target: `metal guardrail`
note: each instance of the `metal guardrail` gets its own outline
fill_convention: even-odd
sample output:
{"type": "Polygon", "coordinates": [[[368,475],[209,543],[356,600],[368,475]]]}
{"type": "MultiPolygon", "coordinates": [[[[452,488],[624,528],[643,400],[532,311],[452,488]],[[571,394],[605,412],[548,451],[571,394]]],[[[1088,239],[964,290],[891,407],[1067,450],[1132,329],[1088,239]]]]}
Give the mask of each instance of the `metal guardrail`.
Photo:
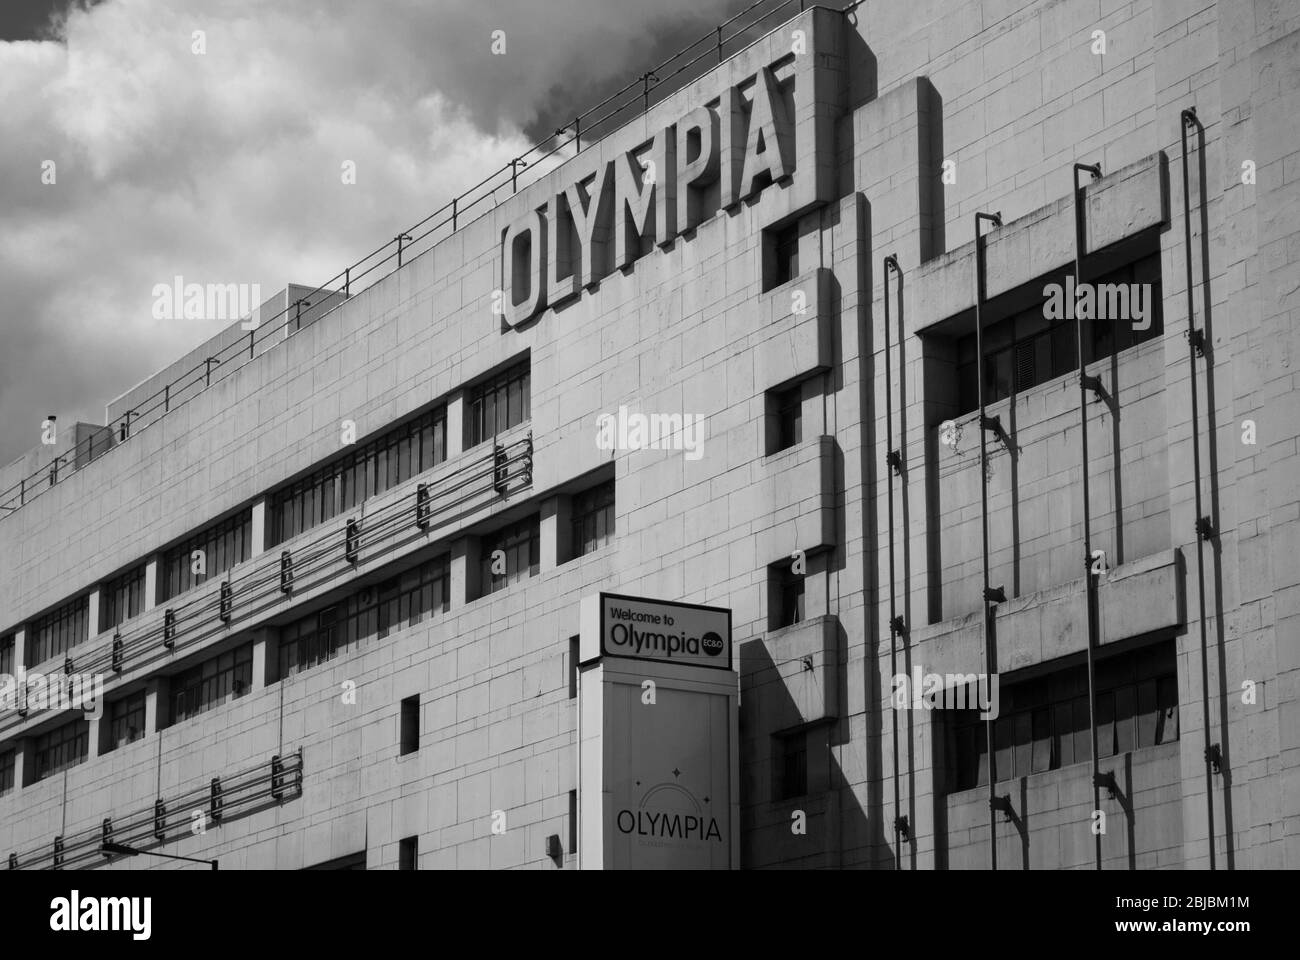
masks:
{"type": "MultiPolygon", "coordinates": [[[[356,292],[362,291],[411,261],[413,249],[425,244],[414,256],[427,252],[438,242],[455,233],[465,216],[497,207],[497,192],[508,187],[512,196],[520,187],[520,170],[539,170],[541,163],[572,147],[575,153],[580,152],[585,128],[588,145],[610,134],[650,108],[653,93],[656,103],[706,72],[705,61],[711,66],[725,62],[727,45],[746,38],[750,32],[777,13],[807,10],[808,0],[758,0],[635,79],[487,177],[285,308],[268,321],[177,377],[106,428],[115,431],[120,444],[257,357],[257,346],[283,330],[282,341],[301,328],[300,308],[303,302],[314,303],[318,297],[339,298],[339,302],[307,324],[329,315],[356,292]],[[226,371],[213,379],[213,367],[226,371]],[[451,227],[442,237],[436,236],[438,230],[451,227]],[[385,273],[376,272],[391,264],[385,273]]],[[[12,514],[76,471],[78,458],[94,459],[94,434],[0,493],[0,520],[12,514]]],[[[863,0],[839,8],[841,13],[850,14],[863,0]]],[[[528,183],[545,174],[533,174],[528,183]]]]}
{"type": "MultiPolygon", "coordinates": [[[[223,578],[217,591],[211,589],[179,605],[150,608],[124,633],[120,628],[94,649],[74,658],[69,651],[62,664],[65,673],[104,674],[109,679],[157,662],[237,628],[237,624],[275,608],[291,593],[313,589],[355,574],[357,562],[377,555],[378,549],[393,549],[396,535],[404,530],[417,539],[440,526],[439,518],[455,517],[457,511],[486,494],[499,498],[526,488],[532,484],[533,448],[531,432],[519,440],[493,444],[489,450],[437,481],[418,483],[413,492],[370,514],[336,518],[331,528],[289,550],[267,551],[254,558],[240,575],[223,578]]],[[[25,706],[9,712],[0,721],[0,737],[38,715],[68,709],[61,706],[29,711],[25,706]]],[[[27,673],[41,672],[38,664],[27,673]]]]}
{"type": "Polygon", "coordinates": [[[92,827],[67,836],[60,835],[39,847],[7,855],[8,869],[67,869],[75,867],[93,867],[109,861],[109,855],[102,851],[103,844],[112,843],[135,847],[146,853],[171,840],[191,836],[192,812],[199,809],[215,827],[255,804],[269,800],[278,803],[302,796],[304,771],[302,750],[284,757],[274,756],[269,762],[246,769],[224,780],[215,776],[204,784],[168,800],[160,796],[148,807],[135,811],[116,821],[106,816],[98,827],[92,827]]]}

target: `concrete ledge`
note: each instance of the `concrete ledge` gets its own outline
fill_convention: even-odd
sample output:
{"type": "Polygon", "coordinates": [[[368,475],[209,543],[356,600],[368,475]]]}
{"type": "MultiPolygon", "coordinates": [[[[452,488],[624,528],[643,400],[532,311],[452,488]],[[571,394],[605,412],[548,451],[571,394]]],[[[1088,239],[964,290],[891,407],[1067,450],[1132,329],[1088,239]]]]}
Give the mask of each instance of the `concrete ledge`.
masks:
{"type": "Polygon", "coordinates": [[[834,487],[836,443],[834,437],[821,436],[762,460],[763,475],[758,485],[754,521],[768,526],[756,534],[756,551],[760,562],[765,564],[790,557],[796,549],[808,553],[834,546],[836,542],[834,520],[835,494],[834,487]]]}
{"type": "Polygon", "coordinates": [[[759,312],[767,339],[760,344],[755,355],[755,389],[764,391],[782,388],[832,366],[831,304],[831,270],[819,267],[762,295],[759,312]],[[801,295],[800,313],[795,313],[795,301],[801,295]]]}
{"type": "Polygon", "coordinates": [[[766,732],[775,732],[809,723],[837,718],[839,714],[839,665],[837,651],[838,617],[832,615],[814,618],[792,626],[769,632],[765,638],[755,638],[739,647],[741,679],[744,701],[742,710],[750,718],[746,732],[752,736],[760,725],[766,732]]]}
{"type": "MultiPolygon", "coordinates": [[[[987,234],[985,242],[985,291],[990,300],[1074,260],[1074,225],[1073,198],[1068,196],[987,234]]],[[[1092,253],[1153,227],[1169,224],[1167,157],[1161,151],[1086,186],[1086,252],[1092,253]]],[[[921,266],[909,280],[912,297],[908,329],[915,334],[974,306],[975,242],[970,242],[921,266]]]]}
{"type": "MultiPolygon", "coordinates": [[[[1180,549],[1169,549],[1116,568],[1099,584],[1099,641],[1102,645],[1185,624],[1185,565],[1180,549]]],[[[1087,640],[1084,581],[1080,579],[1050,589],[1012,599],[997,606],[997,671],[1005,673],[1087,650],[1087,640]]],[[[978,672],[983,670],[982,612],[976,612],[963,617],[914,629],[912,642],[926,645],[922,662],[927,672],[978,672]]]]}

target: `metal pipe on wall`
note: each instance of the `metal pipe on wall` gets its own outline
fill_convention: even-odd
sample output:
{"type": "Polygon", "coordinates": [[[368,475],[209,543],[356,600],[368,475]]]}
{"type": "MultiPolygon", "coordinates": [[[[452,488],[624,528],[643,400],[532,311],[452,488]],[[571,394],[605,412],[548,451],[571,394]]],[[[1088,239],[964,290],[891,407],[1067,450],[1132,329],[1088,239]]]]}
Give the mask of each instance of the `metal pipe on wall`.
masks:
{"type": "MultiPolygon", "coordinates": [[[[884,347],[886,410],[886,467],[888,494],[888,538],[890,645],[890,679],[898,676],[896,663],[898,635],[906,628],[904,622],[897,614],[895,578],[894,473],[901,470],[901,447],[893,448],[891,359],[890,352],[890,270],[898,275],[900,285],[902,277],[896,256],[890,255],[884,257],[884,347]]],[[[894,819],[893,823],[895,870],[901,869],[901,848],[900,837],[904,821],[900,812],[898,717],[899,708],[891,699],[894,819]]]]}
{"type": "MultiPolygon", "coordinates": [[[[1187,331],[1191,404],[1194,494],[1200,635],[1206,796],[1207,839],[1210,870],[1216,869],[1213,791],[1213,753],[1210,738],[1208,647],[1203,548],[1203,541],[1214,534],[1210,518],[1203,516],[1201,490],[1199,400],[1197,395],[1196,358],[1205,354],[1204,332],[1196,328],[1193,301],[1192,245],[1187,130],[1193,125],[1198,130],[1199,149],[1204,150],[1204,128],[1192,107],[1182,111],[1180,117],[1184,211],[1187,311],[1188,326],[1187,331]]],[[[1207,221],[1205,183],[1202,177],[1199,198],[1203,232],[1207,221]]],[[[1208,272],[1208,264],[1202,262],[1203,276],[1208,272]]]]}
{"type": "MultiPolygon", "coordinates": [[[[977,212],[974,216],[975,236],[975,289],[976,373],[979,414],[981,496],[983,635],[984,639],[987,683],[992,683],[995,659],[992,642],[989,571],[988,542],[987,447],[985,434],[987,425],[984,385],[984,366],[982,308],[984,297],[984,271],[980,229],[981,220],[986,220],[999,228],[1002,224],[1000,213],[977,212]]],[[[992,711],[986,711],[986,748],[988,757],[989,787],[990,869],[997,870],[996,835],[996,758],[992,711]]]]}
{"type": "MultiPolygon", "coordinates": [[[[1079,366],[1079,403],[1081,462],[1081,489],[1083,513],[1083,549],[1087,638],[1087,666],[1093,802],[1094,817],[1100,809],[1100,783],[1096,713],[1095,668],[1095,651],[1098,645],[1097,618],[1097,585],[1095,581],[1090,535],[1090,506],[1087,399],[1090,381],[1086,371],[1083,331],[1083,317],[1074,309],[1075,316],[1077,361],[1079,366]]],[[[1075,236],[1074,274],[1076,294],[1083,282],[1082,269],[1085,247],[1083,190],[1079,182],[1079,173],[1088,172],[1094,180],[1101,176],[1100,165],[1074,163],[1073,169],[1075,236]]],[[[1095,869],[1102,870],[1101,832],[1093,825],[1095,869]]]]}

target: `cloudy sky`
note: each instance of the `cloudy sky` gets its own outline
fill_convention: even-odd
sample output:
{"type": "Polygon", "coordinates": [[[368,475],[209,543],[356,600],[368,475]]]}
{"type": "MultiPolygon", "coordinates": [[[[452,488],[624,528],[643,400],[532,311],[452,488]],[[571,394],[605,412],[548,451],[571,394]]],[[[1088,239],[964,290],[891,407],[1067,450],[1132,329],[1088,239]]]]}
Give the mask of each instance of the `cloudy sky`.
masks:
{"type": "Polygon", "coordinates": [[[39,444],[42,417],[102,422],[104,404],[229,322],[153,319],[153,286],[180,274],[190,283],[258,283],[265,298],[291,282],[316,286],[585,109],[746,5],[747,0],[0,0],[0,347],[0,465],[39,444]],[[490,53],[494,30],[505,30],[506,55],[490,53]],[[356,185],[342,184],[342,161],[356,162],[356,185]],[[203,31],[205,53],[195,54],[194,31],[203,31]],[[52,160],[53,184],[41,181],[52,160]]]}

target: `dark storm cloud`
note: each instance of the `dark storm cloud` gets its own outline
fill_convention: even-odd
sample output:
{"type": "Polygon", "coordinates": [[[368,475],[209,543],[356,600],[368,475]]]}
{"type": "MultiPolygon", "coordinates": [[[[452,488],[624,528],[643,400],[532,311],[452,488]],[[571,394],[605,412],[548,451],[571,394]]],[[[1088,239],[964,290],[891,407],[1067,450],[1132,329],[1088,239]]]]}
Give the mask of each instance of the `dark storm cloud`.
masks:
{"type": "MultiPolygon", "coordinates": [[[[0,42],[0,211],[0,465],[37,444],[43,416],[102,421],[104,404],[226,324],[152,318],[152,288],[178,274],[195,283],[259,283],[267,297],[288,282],[319,283],[531,146],[533,142],[745,5],[743,0],[391,0],[364,4],[299,0],[107,0],[71,6],[56,40],[0,42]],[[342,185],[339,166],[347,159],[357,164],[357,184],[342,185]],[[505,31],[506,55],[490,53],[494,30],[505,31]],[[43,162],[55,162],[56,183],[41,183],[43,162]],[[194,31],[203,31],[206,53],[192,52],[194,31]]],[[[12,30],[35,32],[29,6],[5,0],[12,30]]],[[[65,5],[45,3],[41,22],[65,5]]]]}

